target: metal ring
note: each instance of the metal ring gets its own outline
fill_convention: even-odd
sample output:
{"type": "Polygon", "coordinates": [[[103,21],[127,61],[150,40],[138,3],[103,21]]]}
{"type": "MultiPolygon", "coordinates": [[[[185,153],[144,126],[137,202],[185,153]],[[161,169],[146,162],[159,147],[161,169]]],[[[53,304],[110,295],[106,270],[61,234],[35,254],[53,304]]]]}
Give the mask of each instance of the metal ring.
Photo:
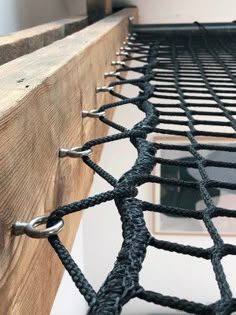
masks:
{"type": "Polygon", "coordinates": [[[120,65],[124,66],[127,64],[123,61],[112,61],[111,64],[113,66],[120,65]]]}
{"type": "Polygon", "coordinates": [[[114,87],[104,86],[100,87],[97,87],[96,89],[96,93],[104,92],[108,92],[114,90],[114,87]]]}
{"type": "Polygon", "coordinates": [[[95,108],[94,110],[88,111],[82,111],[82,116],[83,118],[87,117],[94,118],[105,117],[105,111],[98,112],[95,108]]]}
{"type": "Polygon", "coordinates": [[[121,52],[128,54],[127,51],[130,51],[133,50],[129,47],[125,46],[123,47],[123,46],[119,48],[123,51],[121,52]]]}
{"type": "Polygon", "coordinates": [[[77,158],[81,158],[85,156],[89,156],[92,152],[92,150],[91,149],[85,150],[83,150],[83,147],[74,147],[70,149],[66,149],[62,148],[59,150],[59,157],[62,158],[66,157],[77,158]]]}
{"type": "Polygon", "coordinates": [[[126,41],[125,41],[124,40],[123,45],[128,46],[136,45],[132,42],[126,41]]]}
{"type": "Polygon", "coordinates": [[[48,238],[49,236],[56,235],[61,231],[64,225],[64,222],[62,218],[54,225],[50,227],[43,229],[36,229],[37,226],[44,224],[46,224],[48,221],[49,216],[40,216],[33,219],[29,222],[28,223],[22,222],[17,222],[13,225],[12,229],[12,233],[17,236],[17,235],[21,235],[25,234],[30,237],[33,238],[48,238]]]}
{"type": "Polygon", "coordinates": [[[108,72],[104,73],[104,77],[106,78],[111,77],[116,77],[120,76],[121,73],[120,72],[116,72],[112,71],[114,72],[108,72]]]}
{"type": "Polygon", "coordinates": [[[137,33],[133,32],[132,33],[128,33],[127,35],[128,37],[133,36],[137,36],[137,33]]]}
{"type": "Polygon", "coordinates": [[[118,52],[116,52],[116,56],[129,56],[128,52],[122,51],[118,52]]]}
{"type": "Polygon", "coordinates": [[[135,37],[131,36],[127,36],[126,39],[128,41],[137,39],[135,37]]]}

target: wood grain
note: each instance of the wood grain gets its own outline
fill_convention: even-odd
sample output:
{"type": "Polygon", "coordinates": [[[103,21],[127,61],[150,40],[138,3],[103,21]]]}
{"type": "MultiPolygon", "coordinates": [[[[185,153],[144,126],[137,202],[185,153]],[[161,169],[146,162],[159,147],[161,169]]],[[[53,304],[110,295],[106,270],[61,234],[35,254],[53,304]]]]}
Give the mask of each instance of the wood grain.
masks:
{"type": "MultiPolygon", "coordinates": [[[[0,67],[0,148],[1,152],[0,167],[0,295],[2,300],[0,314],[4,315],[49,314],[63,271],[61,264],[46,240],[36,240],[23,236],[11,237],[11,225],[18,220],[27,221],[36,216],[51,212],[55,207],[87,197],[94,173],[78,159],[58,159],[59,147],[67,148],[80,145],[86,141],[107,133],[107,128],[101,122],[90,118],[81,118],[82,109],[92,109],[113,100],[109,93],[95,94],[95,87],[109,83],[103,77],[104,72],[112,70],[110,64],[127,33],[128,16],[137,14],[136,9],[125,9],[94,24],[81,31],[34,52],[5,64],[0,67]]],[[[80,213],[65,219],[65,227],[61,235],[64,244],[70,251],[80,220],[80,213]]],[[[97,162],[101,152],[100,146],[93,153],[93,159],[97,162]]],[[[108,111],[108,116],[112,116],[112,111],[108,111]]]]}
{"type": "Polygon", "coordinates": [[[87,16],[81,16],[79,17],[73,17],[61,20],[55,21],[45,24],[37,26],[13,33],[7,36],[0,37],[0,65],[15,59],[26,54],[28,54],[36,50],[46,46],[73,33],[78,31],[87,26],[87,16]]]}

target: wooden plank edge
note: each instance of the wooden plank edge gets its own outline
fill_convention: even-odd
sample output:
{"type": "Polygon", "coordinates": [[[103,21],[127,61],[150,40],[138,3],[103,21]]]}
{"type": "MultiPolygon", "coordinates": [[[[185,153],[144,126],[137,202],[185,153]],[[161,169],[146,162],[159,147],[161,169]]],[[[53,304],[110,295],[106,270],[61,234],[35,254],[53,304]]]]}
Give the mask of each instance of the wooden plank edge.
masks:
{"type": "Polygon", "coordinates": [[[9,35],[0,37],[0,65],[6,63],[19,57],[30,53],[36,50],[49,45],[52,43],[76,32],[87,26],[88,21],[87,16],[82,16],[78,17],[73,17],[56,21],[26,29],[13,33],[9,35]]]}
{"type": "MultiPolygon", "coordinates": [[[[124,9],[108,17],[85,28],[79,32],[73,34],[61,40],[55,42],[48,46],[37,50],[30,54],[22,56],[4,65],[0,66],[0,122],[4,115],[9,115],[9,111],[11,112],[22,103],[25,97],[29,97],[30,94],[58,71],[71,62],[73,59],[82,54],[86,55],[86,50],[97,42],[103,38],[104,34],[118,25],[125,22],[123,27],[124,37],[126,36],[128,25],[128,17],[132,15],[137,18],[137,8],[132,8],[130,9],[124,9]]],[[[107,80],[102,77],[99,85],[106,84],[107,80]]],[[[107,72],[115,69],[107,64],[107,72]]],[[[115,53],[113,59],[116,58],[115,53]]],[[[100,60],[103,56],[99,56],[100,60]]]]}
{"type": "MultiPolygon", "coordinates": [[[[10,235],[10,226],[17,220],[27,220],[50,211],[59,205],[82,199],[87,196],[92,180],[93,172],[80,161],[71,159],[59,160],[57,155],[60,147],[69,147],[82,144],[89,140],[106,134],[107,128],[99,121],[89,119],[81,120],[81,112],[83,108],[89,110],[115,100],[107,93],[95,94],[95,87],[109,83],[103,77],[103,73],[112,70],[110,62],[121,45],[128,31],[128,16],[138,14],[135,10],[123,10],[81,31],[34,52],[5,64],[0,67],[0,127],[0,145],[2,158],[0,162],[0,197],[0,261],[1,265],[0,278],[0,294],[4,302],[1,308],[3,313],[7,315],[18,314],[49,314],[63,271],[61,264],[46,240],[33,240],[23,236],[18,238],[10,235]]],[[[60,234],[64,244],[70,251],[80,220],[80,214],[76,214],[65,219],[65,230],[60,234]]],[[[101,152],[101,147],[94,151],[93,158],[97,163],[101,152]]]]}

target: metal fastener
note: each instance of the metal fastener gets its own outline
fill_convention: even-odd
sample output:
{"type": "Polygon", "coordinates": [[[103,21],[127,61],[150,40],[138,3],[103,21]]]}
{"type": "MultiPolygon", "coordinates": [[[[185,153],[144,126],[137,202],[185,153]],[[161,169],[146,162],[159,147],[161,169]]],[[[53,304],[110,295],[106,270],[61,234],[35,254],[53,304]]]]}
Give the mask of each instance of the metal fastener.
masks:
{"type": "Polygon", "coordinates": [[[131,51],[132,49],[132,48],[125,46],[126,47],[121,47],[121,50],[126,51],[131,51]]]}
{"type": "Polygon", "coordinates": [[[97,87],[96,89],[96,93],[104,92],[108,92],[114,90],[114,87],[104,86],[100,87],[97,87]]]}
{"type": "Polygon", "coordinates": [[[127,64],[123,61],[112,61],[111,64],[112,66],[121,65],[123,66],[127,64]]]}
{"type": "Polygon", "coordinates": [[[131,42],[127,41],[129,42],[125,41],[124,40],[123,45],[130,46],[135,45],[133,44],[135,43],[131,42]]]}
{"type": "Polygon", "coordinates": [[[126,40],[135,40],[136,38],[132,36],[128,36],[127,35],[126,40]]]}
{"type": "Polygon", "coordinates": [[[29,222],[21,222],[19,221],[15,223],[12,227],[12,234],[16,236],[22,235],[25,234],[30,237],[33,238],[48,238],[49,236],[56,235],[61,231],[64,225],[64,222],[62,218],[55,224],[53,226],[43,229],[36,229],[37,226],[45,224],[48,222],[48,216],[43,215],[45,216],[40,216],[33,219],[29,222]]]}
{"type": "Polygon", "coordinates": [[[122,51],[118,52],[116,52],[116,56],[129,56],[128,52],[122,51]]]}
{"type": "Polygon", "coordinates": [[[59,151],[59,157],[62,158],[66,157],[77,158],[81,158],[85,156],[89,156],[92,152],[92,150],[91,149],[83,150],[83,148],[81,147],[72,147],[74,148],[67,149],[61,148],[59,151]]]}
{"type": "Polygon", "coordinates": [[[120,76],[121,73],[119,72],[112,71],[114,72],[108,72],[104,73],[104,77],[106,78],[109,77],[116,77],[120,76]]]}
{"type": "Polygon", "coordinates": [[[83,110],[85,111],[82,111],[82,116],[83,118],[87,117],[94,118],[105,117],[105,111],[98,112],[95,108],[94,110],[87,111],[83,110]]]}

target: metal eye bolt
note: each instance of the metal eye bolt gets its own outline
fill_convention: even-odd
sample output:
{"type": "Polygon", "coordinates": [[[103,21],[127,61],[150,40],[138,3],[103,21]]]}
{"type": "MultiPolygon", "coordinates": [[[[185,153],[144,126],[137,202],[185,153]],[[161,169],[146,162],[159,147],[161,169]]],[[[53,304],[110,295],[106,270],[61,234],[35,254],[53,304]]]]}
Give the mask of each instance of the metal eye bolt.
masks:
{"type": "Polygon", "coordinates": [[[116,52],[116,56],[129,56],[128,52],[122,51],[118,52],[116,52]]]}
{"type": "Polygon", "coordinates": [[[94,118],[105,117],[105,111],[99,112],[95,109],[93,110],[87,111],[83,110],[85,111],[82,111],[82,116],[83,118],[87,117],[94,118]]]}
{"type": "Polygon", "coordinates": [[[64,225],[64,223],[63,219],[61,219],[54,225],[50,227],[43,229],[36,229],[37,226],[44,225],[48,222],[48,217],[50,216],[40,216],[33,219],[29,222],[25,222],[17,221],[12,227],[12,235],[17,236],[25,234],[30,237],[33,238],[48,238],[49,236],[56,235],[61,231],[64,225]]]}
{"type": "Polygon", "coordinates": [[[119,65],[123,65],[123,66],[127,64],[123,61],[112,61],[111,64],[113,66],[119,65]]]}
{"type": "Polygon", "coordinates": [[[104,92],[108,92],[114,90],[114,87],[104,86],[100,87],[97,87],[96,89],[96,93],[104,92]]]}
{"type": "Polygon", "coordinates": [[[106,78],[111,77],[116,77],[120,76],[121,73],[119,72],[114,72],[116,71],[112,72],[108,72],[104,73],[104,77],[106,78]]]}
{"type": "Polygon", "coordinates": [[[66,157],[77,158],[81,158],[85,156],[89,156],[92,152],[92,150],[91,149],[85,150],[84,151],[82,147],[74,147],[69,149],[61,148],[59,151],[59,157],[62,158],[66,157]]]}

